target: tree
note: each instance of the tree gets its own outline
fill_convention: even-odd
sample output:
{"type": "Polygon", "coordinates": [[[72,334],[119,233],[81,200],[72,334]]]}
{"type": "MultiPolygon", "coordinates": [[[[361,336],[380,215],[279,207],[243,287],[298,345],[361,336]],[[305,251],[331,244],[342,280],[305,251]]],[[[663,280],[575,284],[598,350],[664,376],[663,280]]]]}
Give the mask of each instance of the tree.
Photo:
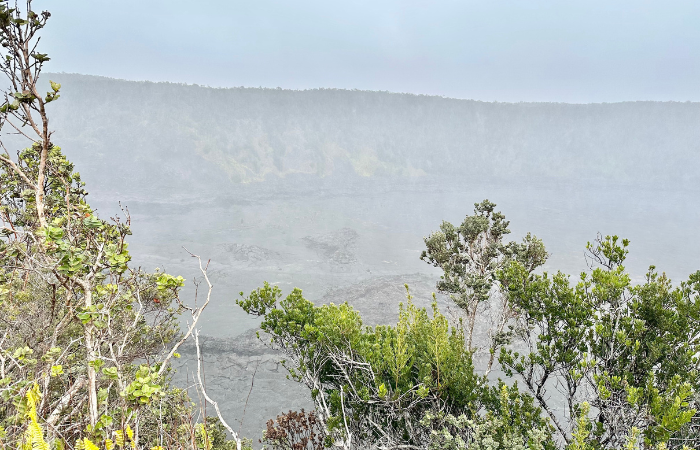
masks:
{"type": "Polygon", "coordinates": [[[474,215],[467,216],[459,227],[443,220],[439,231],[432,233],[425,239],[426,248],[421,255],[421,259],[436,267],[440,267],[444,271],[436,286],[439,292],[447,294],[467,315],[467,347],[472,351],[476,350],[473,339],[478,316],[484,317],[484,306],[491,311],[492,324],[488,331],[489,339],[488,347],[489,355],[486,372],[490,372],[499,347],[509,341],[511,335],[506,328],[516,317],[516,313],[502,295],[496,274],[512,260],[519,261],[530,273],[544,264],[548,256],[542,241],[528,233],[522,243],[504,242],[505,235],[510,234],[509,223],[501,212],[495,212],[496,204],[485,200],[475,204],[474,215]]]}
{"type": "Polygon", "coordinates": [[[509,302],[521,312],[520,321],[526,332],[524,342],[527,349],[523,352],[502,348],[499,360],[507,374],[519,377],[555,425],[561,439],[569,444],[578,417],[585,422],[590,411],[592,419],[586,440],[595,448],[620,448],[628,443],[631,437],[640,432],[646,446],[669,443],[697,445],[699,441],[681,433],[697,411],[691,402],[698,391],[698,356],[700,352],[700,271],[674,289],[668,278],[651,266],[642,285],[634,285],[623,265],[629,242],[614,236],[600,237],[587,247],[592,267],[591,273],[583,273],[573,286],[565,274],[533,274],[518,261],[513,261],[498,273],[499,282],[507,289],[509,302]],[[566,415],[556,406],[557,397],[564,400],[566,415]],[[547,391],[557,387],[558,395],[552,395],[547,391]]]}
{"type": "MultiPolygon", "coordinates": [[[[27,410],[44,423],[50,440],[73,443],[85,438],[106,441],[133,428],[133,443],[145,442],[155,445],[182,443],[178,434],[185,428],[195,435],[191,404],[185,392],[168,386],[168,367],[179,346],[191,335],[212,293],[205,267],[199,264],[209,289],[205,301],[197,307],[189,306],[178,297],[185,280],[159,271],[151,273],[130,266],[127,238],[131,233],[128,210],[124,209],[125,219],[102,220],[88,204],[84,182],[52,139],[47,105],[60,97],[60,84],[50,81],[50,91],[44,94],[39,91],[39,76],[48,56],[38,52],[39,34],[50,17],[49,12],[35,13],[30,0],[23,9],[0,0],[0,69],[9,79],[0,110],[0,132],[26,137],[29,146],[12,157],[4,140],[0,140],[0,222],[0,413],[1,435],[13,444],[20,440],[27,410]],[[189,311],[190,325],[182,334],[177,317],[189,311]]],[[[239,450],[242,443],[233,432],[239,450]]]]}

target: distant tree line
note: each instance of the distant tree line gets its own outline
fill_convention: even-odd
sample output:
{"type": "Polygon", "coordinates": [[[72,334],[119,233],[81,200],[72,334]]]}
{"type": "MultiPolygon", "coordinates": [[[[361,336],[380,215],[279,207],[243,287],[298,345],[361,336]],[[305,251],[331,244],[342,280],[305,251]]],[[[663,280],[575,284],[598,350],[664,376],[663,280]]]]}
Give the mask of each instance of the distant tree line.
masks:
{"type": "Polygon", "coordinates": [[[327,89],[302,91],[248,88],[217,89],[168,83],[132,82],[80,75],[52,74],[52,79],[64,82],[67,97],[53,106],[55,122],[61,138],[76,160],[107,188],[123,191],[126,183],[136,192],[157,189],[182,189],[183,180],[189,186],[205,187],[202,180],[231,188],[231,183],[265,181],[273,178],[304,175],[308,178],[446,179],[475,182],[616,184],[671,188],[697,189],[700,185],[697,124],[700,120],[700,103],[656,102],[575,105],[551,103],[493,103],[406,94],[327,89]],[[128,170],[116,174],[107,169],[118,160],[128,170]]]}

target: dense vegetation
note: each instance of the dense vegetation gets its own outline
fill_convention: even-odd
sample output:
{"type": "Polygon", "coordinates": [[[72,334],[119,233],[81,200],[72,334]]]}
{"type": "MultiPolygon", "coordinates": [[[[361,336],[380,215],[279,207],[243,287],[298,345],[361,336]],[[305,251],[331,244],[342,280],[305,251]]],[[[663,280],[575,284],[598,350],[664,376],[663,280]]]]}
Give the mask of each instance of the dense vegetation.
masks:
{"type": "Polygon", "coordinates": [[[566,274],[534,273],[548,256],[541,241],[530,234],[520,243],[502,241],[509,228],[504,216],[494,211],[495,205],[485,200],[458,226],[443,222],[440,230],[427,237],[423,259],[444,269],[437,289],[451,296],[466,320],[450,324],[434,304],[432,315],[412,304],[410,294],[395,327],[363,327],[360,315],[347,304],[315,306],[295,290],[283,299],[280,290],[267,284],[238,302],[248,313],[264,317],[261,328],[287,356],[286,365],[292,377],[309,387],[318,415],[332,441],[350,448],[498,448],[502,449],[541,448],[593,449],[674,448],[699,445],[696,426],[700,324],[700,271],[676,287],[652,266],[643,283],[634,286],[623,265],[629,243],[614,236],[600,237],[587,247],[591,270],[572,283],[566,274]],[[474,355],[486,353],[485,375],[475,371],[474,355]],[[488,338],[480,349],[472,335],[479,326],[488,338]],[[486,376],[496,364],[505,373],[505,381],[486,376]]]}
{"type": "MultiPolygon", "coordinates": [[[[520,242],[506,242],[510,222],[486,199],[458,226],[444,221],[426,240],[422,260],[443,270],[436,289],[451,298],[459,313],[448,319],[433,302],[432,312],[415,306],[409,289],[395,326],[364,327],[361,315],[348,304],[315,306],[296,288],[284,298],[280,288],[267,284],[237,302],[249,314],[262,317],[260,337],[287,355],[284,364],[291,378],[307,386],[316,410],[288,413],[268,422],[262,441],[271,448],[300,450],[330,447],[392,449],[660,449],[699,445],[700,271],[676,286],[652,266],[642,282],[634,285],[624,266],[629,242],[614,236],[600,236],[586,247],[591,269],[573,282],[568,275],[540,271],[548,256],[543,241],[529,234],[520,242]]],[[[0,3],[0,42],[4,51],[0,69],[10,80],[0,112],[2,130],[26,139],[27,145],[12,156],[2,141],[0,175],[0,446],[29,449],[176,448],[212,450],[248,446],[220,416],[218,404],[208,396],[198,369],[196,389],[202,404],[211,403],[218,417],[208,419],[205,408],[197,408],[186,391],[170,385],[170,363],[185,340],[192,337],[199,354],[197,323],[212,294],[206,267],[200,258],[199,302],[193,306],[179,298],[184,279],[158,271],[151,273],[131,266],[127,238],[131,234],[129,214],[105,221],[88,205],[86,185],[54,141],[46,106],[61,97],[62,85],[50,80],[46,94],[39,90],[39,76],[48,56],[37,51],[38,36],[51,14],[19,9],[4,1],[0,3]]],[[[410,156],[376,152],[358,161],[348,157],[354,170],[414,170],[410,156]]],[[[268,165],[242,165],[240,158],[221,163],[242,179],[286,168],[283,156],[272,153],[268,165]]],[[[201,150],[207,158],[226,159],[205,146],[201,150]]],[[[439,158],[424,167],[444,171],[439,158]]]]}
{"type": "MultiPolygon", "coordinates": [[[[36,82],[48,56],[36,50],[40,32],[50,18],[49,12],[35,13],[28,2],[26,11],[0,1],[0,39],[4,52],[0,69],[10,81],[4,104],[0,106],[0,124],[6,133],[15,133],[27,139],[30,145],[12,158],[6,148],[0,156],[0,213],[2,224],[0,246],[0,445],[4,447],[43,448],[94,448],[96,443],[105,447],[206,448],[236,446],[240,449],[242,443],[233,432],[235,443],[226,443],[223,422],[207,420],[206,415],[199,415],[185,391],[169,386],[169,364],[181,344],[194,332],[198,319],[208,303],[211,289],[204,266],[201,272],[209,288],[204,301],[193,307],[180,300],[179,291],[185,280],[157,271],[152,274],[130,266],[127,238],[131,233],[128,210],[125,219],[103,220],[96,215],[87,202],[85,184],[53,140],[46,106],[60,97],[61,85],[52,81],[48,93],[40,93],[36,82]],[[185,312],[191,325],[182,333],[177,319],[185,312]]],[[[201,379],[198,392],[206,397],[201,379]]]]}

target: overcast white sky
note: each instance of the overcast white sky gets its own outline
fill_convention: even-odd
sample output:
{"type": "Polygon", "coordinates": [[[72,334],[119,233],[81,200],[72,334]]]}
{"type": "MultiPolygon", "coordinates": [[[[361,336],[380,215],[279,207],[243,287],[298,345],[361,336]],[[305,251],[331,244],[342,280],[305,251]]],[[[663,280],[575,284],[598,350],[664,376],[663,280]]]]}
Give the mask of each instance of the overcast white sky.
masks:
{"type": "Polygon", "coordinates": [[[396,91],[484,100],[517,101],[610,102],[628,100],[655,100],[700,101],[700,0],[549,0],[411,1],[389,0],[298,0],[292,1],[258,0],[63,0],[59,1],[37,0],[36,6],[52,11],[53,17],[45,33],[44,49],[53,59],[45,70],[84,73],[136,80],[186,82],[220,87],[255,86],[301,89],[323,87],[396,91]]]}

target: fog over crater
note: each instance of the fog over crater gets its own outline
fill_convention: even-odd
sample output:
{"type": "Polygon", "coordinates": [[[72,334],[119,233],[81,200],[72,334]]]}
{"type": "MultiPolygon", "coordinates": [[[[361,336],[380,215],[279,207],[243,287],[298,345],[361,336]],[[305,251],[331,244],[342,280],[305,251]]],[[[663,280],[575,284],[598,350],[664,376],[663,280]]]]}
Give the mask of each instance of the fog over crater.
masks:
{"type": "MultiPolygon", "coordinates": [[[[301,91],[245,88],[221,89],[169,83],[130,82],[93,76],[56,73],[43,76],[63,84],[61,101],[50,105],[55,142],[76,165],[87,184],[91,203],[103,217],[119,213],[119,200],[129,209],[133,223],[130,249],[136,263],[149,270],[157,267],[193,279],[197,268],[182,246],[210,260],[215,295],[203,318],[204,352],[210,395],[220,400],[229,421],[237,424],[255,371],[256,380],[243,424],[244,435],[257,436],[265,420],[282,411],[304,406],[305,391],[286,379],[277,354],[258,343],[252,330],[258,325],[235,305],[235,298],[269,281],[286,293],[299,286],[314,303],[349,302],[361,312],[366,324],[395,323],[407,283],[417,304],[429,307],[439,272],[419,259],[425,237],[445,220],[459,222],[484,198],[494,201],[510,221],[513,241],[531,232],[543,239],[552,257],[544,269],[560,268],[574,274],[586,268],[583,249],[598,233],[615,234],[631,239],[630,271],[640,278],[652,262],[676,280],[699,268],[700,241],[695,237],[700,221],[700,103],[634,102],[604,104],[494,103],[407,94],[327,89],[301,91]]],[[[181,363],[192,369],[193,353],[190,347],[181,363]]],[[[447,311],[451,301],[438,295],[438,304],[447,311]]],[[[187,383],[186,371],[181,371],[177,383],[187,383]]],[[[192,282],[182,296],[193,295],[192,282]]]]}

